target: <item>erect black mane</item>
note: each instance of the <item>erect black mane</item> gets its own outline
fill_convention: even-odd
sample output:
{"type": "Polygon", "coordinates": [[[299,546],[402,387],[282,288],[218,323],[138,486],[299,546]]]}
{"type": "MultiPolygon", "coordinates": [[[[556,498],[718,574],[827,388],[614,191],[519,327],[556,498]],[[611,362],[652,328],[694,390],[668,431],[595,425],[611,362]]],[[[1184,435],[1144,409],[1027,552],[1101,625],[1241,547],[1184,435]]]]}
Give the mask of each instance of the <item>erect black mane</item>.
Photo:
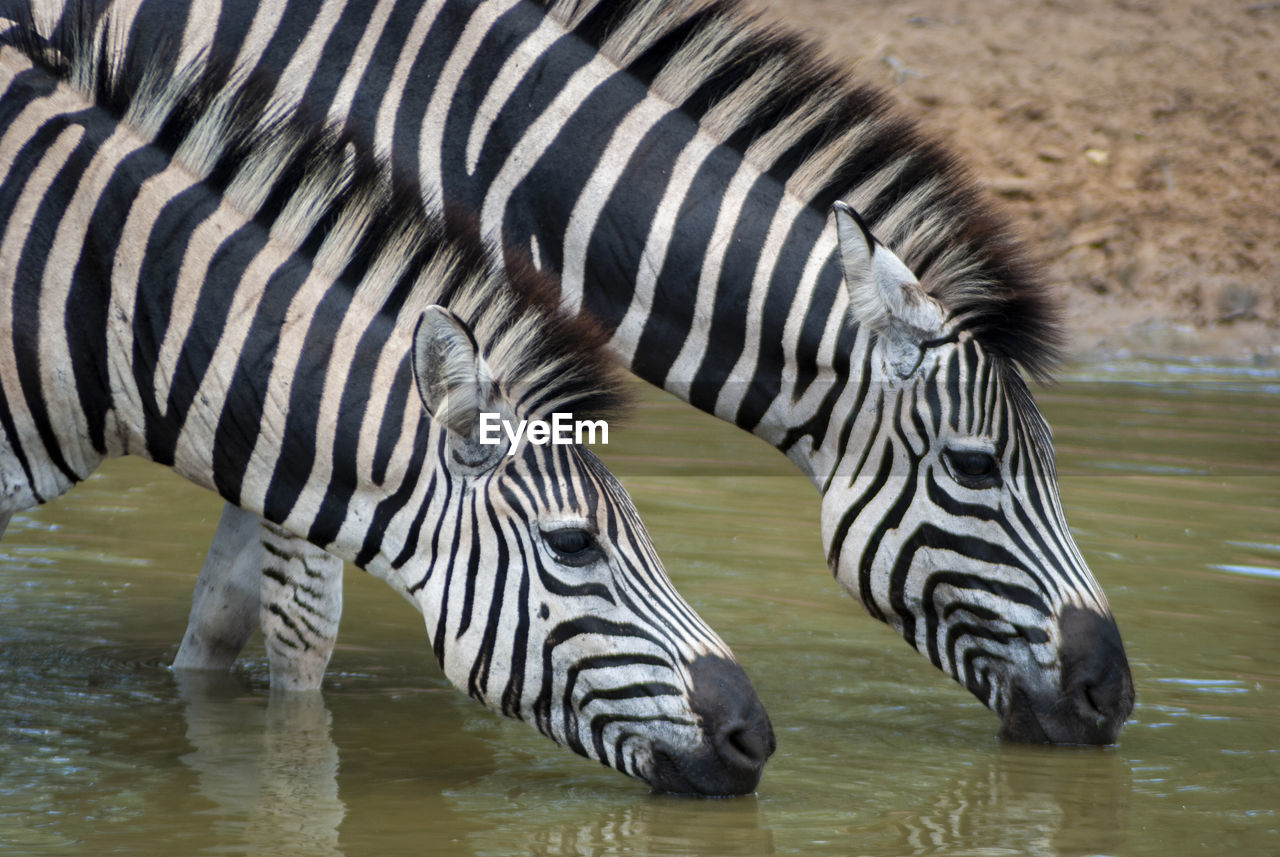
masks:
{"type": "Polygon", "coordinates": [[[1060,357],[1064,337],[1056,304],[1005,220],[997,213],[953,155],[927,136],[878,89],[855,81],[809,40],[742,10],[740,0],[537,0],[565,26],[656,91],[746,157],[758,156],[757,166],[789,187],[809,205],[825,213],[838,198],[855,206],[883,242],[906,261],[925,287],[973,332],[985,350],[1040,377],[1048,375],[1060,357]],[[867,190],[889,169],[897,175],[874,190],[867,190]]]}

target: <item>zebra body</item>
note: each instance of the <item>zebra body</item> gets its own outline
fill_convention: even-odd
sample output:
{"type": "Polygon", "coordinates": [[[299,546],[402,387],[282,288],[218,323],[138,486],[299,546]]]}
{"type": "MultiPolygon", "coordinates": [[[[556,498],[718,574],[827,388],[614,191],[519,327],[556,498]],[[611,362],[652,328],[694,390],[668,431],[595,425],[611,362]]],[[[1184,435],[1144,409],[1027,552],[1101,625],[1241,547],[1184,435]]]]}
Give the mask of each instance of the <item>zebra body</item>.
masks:
{"type": "Polygon", "coordinates": [[[28,21],[9,31],[0,56],[0,515],[49,501],[87,477],[105,457],[137,453],[159,462],[258,517],[278,536],[307,539],[384,580],[422,612],[436,658],[452,683],[497,712],[526,721],[557,742],[666,791],[720,794],[753,790],[774,740],[759,700],[724,644],[673,591],[625,491],[588,450],[576,447],[479,443],[480,413],[541,420],[556,412],[606,412],[619,398],[593,328],[557,313],[536,277],[504,281],[478,241],[428,218],[356,142],[306,120],[237,68],[170,71],[141,56],[117,63],[119,29],[87,20],[49,42],[28,21]]]}
{"type": "Polygon", "coordinates": [[[561,301],[605,324],[610,351],[634,373],[767,440],[791,459],[823,494],[822,532],[829,565],[842,585],[925,656],[1001,715],[1003,736],[1032,741],[1105,744],[1115,739],[1134,702],[1127,662],[1110,609],[1065,526],[1054,478],[1050,437],[1018,370],[1042,376],[1053,364],[1060,335],[1050,301],[1004,224],[990,211],[953,159],[892,110],[886,95],[855,85],[804,42],[717,0],[523,2],[519,0],[351,3],[298,0],[260,5],[206,0],[133,0],[132,39],[145,45],[182,20],[184,53],[222,44],[242,61],[281,73],[282,87],[311,107],[372,138],[399,175],[420,180],[427,203],[448,200],[479,216],[484,231],[504,242],[511,265],[525,258],[562,274],[561,301]],[[854,208],[831,217],[832,204],[844,201],[854,208]]]}

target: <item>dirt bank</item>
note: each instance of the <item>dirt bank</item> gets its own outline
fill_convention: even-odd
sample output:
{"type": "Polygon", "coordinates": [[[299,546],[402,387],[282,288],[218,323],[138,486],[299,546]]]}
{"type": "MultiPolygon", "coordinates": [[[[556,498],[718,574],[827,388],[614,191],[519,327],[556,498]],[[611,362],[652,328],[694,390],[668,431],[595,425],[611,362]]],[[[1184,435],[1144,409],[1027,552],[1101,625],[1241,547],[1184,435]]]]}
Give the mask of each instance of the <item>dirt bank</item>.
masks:
{"type": "Polygon", "coordinates": [[[996,196],[1060,289],[1077,357],[1199,355],[1280,365],[1280,2],[1157,0],[758,0],[755,5],[820,39],[832,55],[854,63],[855,74],[886,86],[921,123],[956,149],[982,183],[996,196]]]}

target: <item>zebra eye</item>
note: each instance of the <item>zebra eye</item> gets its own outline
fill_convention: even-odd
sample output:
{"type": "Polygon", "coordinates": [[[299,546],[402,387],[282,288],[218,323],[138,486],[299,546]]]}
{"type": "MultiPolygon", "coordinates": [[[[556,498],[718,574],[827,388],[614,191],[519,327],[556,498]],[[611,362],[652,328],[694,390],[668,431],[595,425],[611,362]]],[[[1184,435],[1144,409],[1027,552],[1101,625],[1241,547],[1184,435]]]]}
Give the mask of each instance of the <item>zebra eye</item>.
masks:
{"type": "Polygon", "coordinates": [[[557,560],[566,565],[575,566],[584,566],[592,563],[603,557],[603,553],[593,535],[584,529],[563,529],[551,531],[542,531],[543,542],[548,545],[556,555],[557,560]]]}
{"type": "Polygon", "coordinates": [[[997,462],[993,454],[983,451],[947,449],[944,455],[949,469],[957,481],[969,488],[983,488],[998,485],[1000,480],[997,462]]]}

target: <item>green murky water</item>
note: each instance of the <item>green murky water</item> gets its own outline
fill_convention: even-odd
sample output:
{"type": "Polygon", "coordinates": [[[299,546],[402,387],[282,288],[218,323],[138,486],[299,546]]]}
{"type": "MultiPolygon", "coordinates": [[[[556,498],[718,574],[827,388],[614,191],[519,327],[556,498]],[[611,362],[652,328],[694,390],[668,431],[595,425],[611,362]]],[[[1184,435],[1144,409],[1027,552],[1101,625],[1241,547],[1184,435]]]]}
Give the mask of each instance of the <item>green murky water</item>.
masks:
{"type": "Polygon", "coordinates": [[[771,712],[780,744],[755,797],[714,802],[650,797],[641,784],[554,747],[526,726],[492,716],[449,687],[432,663],[418,614],[376,581],[351,573],[342,636],[323,696],[270,695],[260,648],[233,676],[181,683],[166,668],[182,633],[194,580],[219,512],[218,501],[144,461],[118,461],[56,504],[14,518],[0,550],[0,854],[574,855],[1280,855],[1280,375],[1179,366],[1141,367],[1089,369],[1038,395],[1056,433],[1067,516],[1121,623],[1138,687],[1138,707],[1117,749],[1073,750],[1002,746],[994,717],[838,591],[823,567],[817,530],[817,496],[783,459],[750,437],[652,392],[604,454],[632,491],[680,590],[735,649],[771,712]]]}

